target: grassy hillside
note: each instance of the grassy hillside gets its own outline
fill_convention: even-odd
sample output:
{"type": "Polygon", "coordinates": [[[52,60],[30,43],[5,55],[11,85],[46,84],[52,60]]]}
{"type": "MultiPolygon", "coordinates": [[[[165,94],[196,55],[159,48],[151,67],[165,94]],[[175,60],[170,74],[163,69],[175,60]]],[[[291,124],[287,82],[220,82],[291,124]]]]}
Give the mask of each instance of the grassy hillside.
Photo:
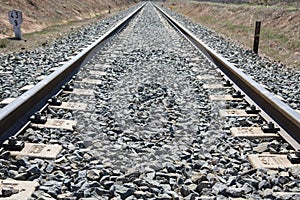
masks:
{"type": "Polygon", "coordinates": [[[38,47],[46,45],[52,42],[56,38],[62,37],[65,34],[77,28],[94,22],[109,15],[109,10],[113,13],[129,7],[135,4],[138,0],[83,0],[85,1],[77,0],[66,0],[62,1],[46,0],[0,0],[0,53],[18,52],[20,51],[34,49],[38,47]],[[8,19],[8,11],[13,10],[13,9],[22,10],[24,21],[21,27],[23,35],[23,41],[11,40],[14,36],[13,28],[8,19]]]}
{"type": "Polygon", "coordinates": [[[14,9],[21,10],[23,13],[24,22],[22,25],[22,32],[26,33],[30,33],[40,31],[45,28],[50,26],[62,24],[80,20],[103,16],[108,13],[108,8],[111,7],[112,11],[115,10],[126,7],[132,4],[135,0],[117,0],[113,1],[109,0],[66,0],[62,1],[46,0],[0,0],[0,38],[8,37],[14,35],[12,29],[12,25],[9,24],[8,19],[8,11],[14,9]]]}

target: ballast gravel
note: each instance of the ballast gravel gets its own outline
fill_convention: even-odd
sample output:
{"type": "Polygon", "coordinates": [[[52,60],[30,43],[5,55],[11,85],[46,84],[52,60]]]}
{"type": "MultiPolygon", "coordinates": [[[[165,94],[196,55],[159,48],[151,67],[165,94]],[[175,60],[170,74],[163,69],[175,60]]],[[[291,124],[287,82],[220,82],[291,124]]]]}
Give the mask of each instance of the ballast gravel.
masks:
{"type": "Polygon", "coordinates": [[[201,87],[207,83],[219,83],[220,76],[212,65],[168,24],[158,13],[151,4],[147,4],[140,14],[120,34],[81,69],[77,79],[89,78],[102,80],[102,84],[90,84],[75,82],[73,87],[94,91],[94,95],[86,96],[73,94],[60,97],[63,101],[82,102],[88,105],[88,111],[67,111],[59,109],[49,109],[46,114],[50,118],[60,118],[78,121],[74,132],[51,129],[29,129],[19,138],[29,142],[59,144],[63,145],[63,150],[56,160],[30,159],[26,157],[11,158],[7,152],[0,152],[0,179],[10,178],[37,181],[40,185],[34,193],[31,199],[228,199],[233,198],[256,199],[292,199],[297,197],[289,194],[281,195],[276,192],[299,192],[299,176],[300,168],[285,168],[277,170],[253,169],[247,158],[248,154],[283,150],[288,152],[290,147],[278,139],[261,139],[253,140],[233,138],[230,134],[227,127],[261,124],[266,123],[258,117],[248,118],[221,118],[218,113],[219,109],[246,106],[242,105],[210,101],[208,97],[211,93],[234,92],[229,89],[223,90],[212,90],[201,87]],[[211,74],[217,79],[205,80],[197,78],[201,74],[211,74]],[[91,75],[91,71],[106,72],[101,75],[91,75]]]}

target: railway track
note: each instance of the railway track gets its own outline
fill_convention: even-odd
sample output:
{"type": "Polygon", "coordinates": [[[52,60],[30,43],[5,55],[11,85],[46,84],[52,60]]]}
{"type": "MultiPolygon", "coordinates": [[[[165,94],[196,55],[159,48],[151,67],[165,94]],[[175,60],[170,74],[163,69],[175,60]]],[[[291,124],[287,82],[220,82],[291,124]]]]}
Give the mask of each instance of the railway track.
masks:
{"type": "Polygon", "coordinates": [[[299,114],[251,79],[204,44],[160,8],[148,3],[140,6],[103,36],[45,79],[1,110],[0,115],[1,138],[4,142],[1,152],[1,178],[12,178],[22,182],[15,182],[9,179],[1,182],[2,198],[24,194],[20,188],[27,184],[25,191],[33,192],[31,198],[77,199],[84,198],[108,199],[113,198],[172,199],[215,198],[219,197],[268,198],[276,197],[293,198],[299,194],[299,167],[297,155],[299,151],[299,114]],[[24,152],[15,150],[23,147],[24,152]],[[17,137],[8,139],[12,134],[17,137]],[[238,136],[230,135],[237,132],[238,136]]]}

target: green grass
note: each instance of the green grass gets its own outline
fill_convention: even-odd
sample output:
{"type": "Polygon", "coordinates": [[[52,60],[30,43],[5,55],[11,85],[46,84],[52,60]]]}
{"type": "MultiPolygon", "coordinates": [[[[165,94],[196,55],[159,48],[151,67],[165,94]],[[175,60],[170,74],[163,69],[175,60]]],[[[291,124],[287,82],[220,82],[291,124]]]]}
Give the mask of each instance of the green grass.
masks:
{"type": "Polygon", "coordinates": [[[247,33],[250,33],[252,31],[253,27],[251,27],[243,25],[238,25],[234,24],[230,21],[225,21],[224,24],[225,28],[226,27],[231,31],[239,31],[247,33]]]}
{"type": "Polygon", "coordinates": [[[290,40],[289,39],[286,35],[284,35],[275,31],[263,29],[261,32],[261,36],[268,40],[274,40],[278,41],[282,43],[286,43],[290,40]]]}
{"type": "Polygon", "coordinates": [[[8,43],[7,39],[0,39],[0,48],[6,48],[8,44],[8,43]]]}
{"type": "Polygon", "coordinates": [[[200,16],[199,19],[203,24],[218,24],[223,27],[232,32],[233,31],[238,31],[248,33],[252,33],[253,31],[253,27],[250,27],[245,25],[233,24],[233,22],[232,21],[222,20],[215,18],[211,16],[203,15],[205,16],[200,16]]]}
{"type": "Polygon", "coordinates": [[[300,49],[300,41],[295,41],[291,40],[289,36],[285,34],[280,33],[280,32],[268,29],[263,29],[261,33],[261,38],[263,38],[265,40],[274,41],[279,44],[282,44],[284,48],[291,49],[291,50],[295,50],[300,49]]]}
{"type": "Polygon", "coordinates": [[[205,16],[200,16],[199,19],[201,22],[208,24],[212,23],[216,23],[220,21],[218,20],[217,19],[210,16],[204,15],[205,16]]]}

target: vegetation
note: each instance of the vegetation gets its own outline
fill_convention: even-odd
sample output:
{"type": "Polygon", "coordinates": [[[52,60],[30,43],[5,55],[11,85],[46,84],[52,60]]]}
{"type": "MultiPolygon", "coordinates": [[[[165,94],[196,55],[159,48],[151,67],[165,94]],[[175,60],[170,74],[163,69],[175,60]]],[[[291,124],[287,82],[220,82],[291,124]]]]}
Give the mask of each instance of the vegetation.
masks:
{"type": "Polygon", "coordinates": [[[6,48],[8,44],[7,39],[0,39],[0,49],[6,48]]]}
{"type": "Polygon", "coordinates": [[[182,14],[190,18],[194,21],[231,39],[248,49],[252,49],[255,24],[255,21],[261,21],[262,23],[260,38],[259,52],[260,54],[281,62],[290,66],[300,67],[299,51],[300,47],[300,35],[299,31],[300,23],[300,2],[296,2],[281,4],[270,6],[258,5],[258,1],[254,4],[227,4],[231,1],[228,0],[226,4],[207,2],[185,1],[169,1],[172,2],[173,10],[182,14]]]}

